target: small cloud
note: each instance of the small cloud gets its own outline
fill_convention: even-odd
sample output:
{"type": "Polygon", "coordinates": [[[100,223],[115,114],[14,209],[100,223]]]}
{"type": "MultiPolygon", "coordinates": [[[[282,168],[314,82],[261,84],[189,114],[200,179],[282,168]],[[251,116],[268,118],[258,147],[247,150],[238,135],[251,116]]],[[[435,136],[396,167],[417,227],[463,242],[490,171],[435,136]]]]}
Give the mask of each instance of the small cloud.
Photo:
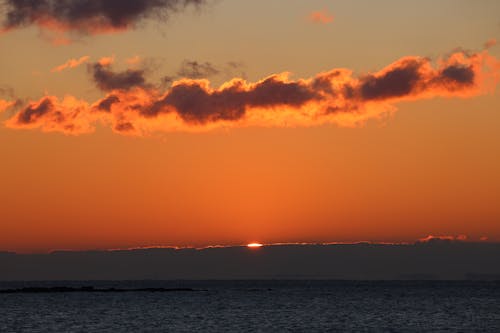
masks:
{"type": "Polygon", "coordinates": [[[111,66],[114,61],[113,57],[101,58],[97,63],[89,64],[88,70],[92,77],[98,88],[104,91],[119,90],[127,90],[136,87],[141,87],[145,88],[147,86],[145,76],[144,78],[145,71],[141,69],[130,69],[120,72],[113,71],[111,66]]]}
{"type": "Polygon", "coordinates": [[[494,38],[490,39],[484,43],[484,49],[489,49],[495,46],[496,46],[497,42],[498,41],[494,38]]]}
{"type": "Polygon", "coordinates": [[[51,72],[59,72],[63,71],[67,69],[72,69],[77,67],[87,62],[90,58],[89,56],[84,56],[78,59],[71,59],[66,62],[63,64],[56,67],[51,70],[51,72]]]}
{"type": "Polygon", "coordinates": [[[0,112],[2,112],[12,107],[16,104],[16,101],[11,101],[0,99],[0,112]]]}
{"type": "Polygon", "coordinates": [[[308,20],[313,23],[322,24],[328,24],[333,22],[334,18],[332,14],[330,14],[327,10],[323,10],[321,11],[315,11],[311,12],[308,16],[308,20]]]}
{"type": "Polygon", "coordinates": [[[109,66],[115,62],[115,55],[107,57],[101,57],[103,58],[99,59],[98,64],[100,64],[102,66],[109,66]]]}
{"type": "Polygon", "coordinates": [[[15,96],[14,89],[9,86],[4,85],[0,85],[0,96],[8,96],[12,98],[16,97],[15,96]]]}
{"type": "Polygon", "coordinates": [[[210,63],[209,62],[201,63],[197,61],[191,61],[185,60],[182,64],[180,69],[178,70],[177,75],[184,78],[197,79],[208,78],[215,75],[219,74],[220,70],[210,63]]]}
{"type": "Polygon", "coordinates": [[[459,235],[455,236],[451,235],[441,235],[437,236],[433,235],[428,235],[427,237],[419,239],[418,242],[425,243],[433,242],[448,241],[457,241],[462,242],[467,240],[469,238],[465,235],[459,235]]]}
{"type": "Polygon", "coordinates": [[[244,65],[241,63],[233,61],[228,62],[222,65],[216,65],[209,62],[201,62],[194,60],[184,60],[180,66],[176,73],[167,75],[163,77],[162,82],[163,85],[169,85],[176,80],[181,79],[207,79],[219,76],[224,76],[228,77],[235,76],[243,77],[246,75],[243,71],[244,65]]]}
{"type": "Polygon", "coordinates": [[[142,60],[140,56],[137,55],[126,59],[125,62],[127,64],[131,66],[134,66],[139,64],[142,60]]]}

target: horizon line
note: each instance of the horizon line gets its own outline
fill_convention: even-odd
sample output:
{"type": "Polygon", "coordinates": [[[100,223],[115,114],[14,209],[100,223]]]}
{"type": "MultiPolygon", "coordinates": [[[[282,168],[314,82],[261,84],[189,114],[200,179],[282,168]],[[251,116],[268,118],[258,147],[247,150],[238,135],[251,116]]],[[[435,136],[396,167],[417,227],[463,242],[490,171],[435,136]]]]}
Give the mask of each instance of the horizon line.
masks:
{"type": "MultiPolygon", "coordinates": [[[[412,242],[405,241],[397,242],[371,241],[354,241],[314,242],[293,242],[257,243],[263,245],[258,248],[285,246],[320,246],[343,245],[376,245],[399,246],[409,246],[421,244],[436,243],[451,243],[474,244],[500,244],[500,242],[486,239],[470,240],[466,238],[450,236],[432,236],[430,235],[424,238],[418,239],[412,242]]],[[[61,253],[74,253],[97,252],[119,252],[162,249],[169,250],[193,250],[200,251],[212,249],[235,248],[248,248],[250,243],[244,244],[224,244],[200,246],[151,245],[131,247],[115,248],[100,248],[78,249],[63,248],[44,251],[22,251],[0,250],[0,254],[31,255],[47,255],[61,253]]]]}

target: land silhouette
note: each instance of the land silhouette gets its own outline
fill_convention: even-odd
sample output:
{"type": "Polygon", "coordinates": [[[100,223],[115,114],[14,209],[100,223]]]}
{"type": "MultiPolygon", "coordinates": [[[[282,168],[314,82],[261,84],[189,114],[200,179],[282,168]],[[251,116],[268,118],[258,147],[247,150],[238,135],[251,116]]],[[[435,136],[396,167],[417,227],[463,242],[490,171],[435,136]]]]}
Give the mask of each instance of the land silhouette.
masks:
{"type": "Polygon", "coordinates": [[[252,279],[327,279],[350,280],[500,280],[500,243],[479,243],[442,240],[433,240],[428,242],[418,242],[414,244],[373,244],[367,243],[320,245],[271,245],[253,249],[243,246],[196,249],[155,248],[147,249],[107,251],[58,251],[47,254],[19,254],[8,252],[0,252],[0,281],[36,280],[138,280],[151,279],[155,280],[252,279]]]}

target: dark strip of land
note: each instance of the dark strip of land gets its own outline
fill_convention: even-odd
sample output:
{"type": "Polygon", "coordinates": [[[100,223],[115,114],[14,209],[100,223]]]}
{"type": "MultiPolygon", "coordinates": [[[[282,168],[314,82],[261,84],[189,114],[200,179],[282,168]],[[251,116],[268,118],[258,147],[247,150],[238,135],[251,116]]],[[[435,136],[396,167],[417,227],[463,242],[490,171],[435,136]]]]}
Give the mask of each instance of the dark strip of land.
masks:
{"type": "Polygon", "coordinates": [[[29,287],[16,289],[12,289],[0,290],[0,294],[20,294],[27,293],[31,294],[36,293],[71,293],[75,292],[86,293],[112,293],[135,292],[188,292],[199,291],[191,288],[144,288],[132,289],[110,288],[95,288],[91,286],[77,287],[29,287]]]}
{"type": "Polygon", "coordinates": [[[146,249],[115,251],[92,251],[82,252],[60,251],[47,254],[20,254],[0,252],[0,281],[55,281],[138,280],[222,280],[291,279],[310,280],[314,279],[329,280],[500,280],[500,243],[478,243],[440,240],[410,244],[371,244],[367,243],[320,245],[277,245],[251,249],[245,246],[235,247],[196,249],[146,249]]]}

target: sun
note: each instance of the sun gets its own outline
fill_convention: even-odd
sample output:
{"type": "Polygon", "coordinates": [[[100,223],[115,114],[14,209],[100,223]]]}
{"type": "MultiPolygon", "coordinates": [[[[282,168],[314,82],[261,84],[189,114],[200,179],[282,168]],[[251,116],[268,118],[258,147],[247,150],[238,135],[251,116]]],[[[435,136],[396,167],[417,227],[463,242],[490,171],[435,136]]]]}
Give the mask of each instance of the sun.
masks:
{"type": "Polygon", "coordinates": [[[247,247],[250,248],[259,248],[263,246],[263,244],[257,243],[251,243],[247,244],[247,247]]]}

